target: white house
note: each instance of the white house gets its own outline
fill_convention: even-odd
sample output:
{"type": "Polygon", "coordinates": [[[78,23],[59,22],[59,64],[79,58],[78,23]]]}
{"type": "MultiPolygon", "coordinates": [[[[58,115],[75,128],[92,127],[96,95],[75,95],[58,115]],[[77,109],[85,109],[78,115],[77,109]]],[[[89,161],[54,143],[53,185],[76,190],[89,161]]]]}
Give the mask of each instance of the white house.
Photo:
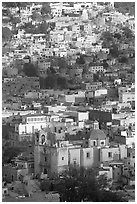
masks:
{"type": "Polygon", "coordinates": [[[31,134],[37,131],[38,130],[42,130],[40,129],[45,128],[47,127],[49,122],[50,122],[50,117],[49,115],[37,114],[31,114],[24,116],[22,120],[22,123],[18,124],[15,124],[15,132],[19,134],[19,135],[26,134],[31,134]]]}
{"type": "Polygon", "coordinates": [[[124,93],[119,93],[119,102],[123,103],[127,103],[135,101],[135,92],[122,92],[124,93]]]}
{"type": "Polygon", "coordinates": [[[94,66],[90,66],[89,69],[89,71],[95,73],[100,72],[104,72],[104,70],[103,66],[99,65],[100,66],[96,65],[98,66],[95,65],[94,66]]]}
{"type": "Polygon", "coordinates": [[[107,95],[107,89],[103,88],[97,90],[95,90],[94,95],[96,97],[104,95],[107,95]]]}

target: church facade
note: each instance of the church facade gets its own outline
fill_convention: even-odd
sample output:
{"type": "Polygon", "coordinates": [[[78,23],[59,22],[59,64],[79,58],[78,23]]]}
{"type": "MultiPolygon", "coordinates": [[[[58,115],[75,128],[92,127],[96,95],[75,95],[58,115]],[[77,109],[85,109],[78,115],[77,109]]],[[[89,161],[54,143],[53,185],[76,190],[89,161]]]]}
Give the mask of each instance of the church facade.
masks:
{"type": "Polygon", "coordinates": [[[37,133],[35,138],[34,157],[34,161],[35,175],[39,174],[40,175],[44,175],[49,177],[57,174],[61,174],[61,172],[65,170],[70,166],[87,168],[98,167],[100,166],[101,162],[106,161],[112,161],[113,159],[113,155],[115,156],[114,159],[121,159],[120,155],[123,155],[123,159],[126,154],[126,148],[110,148],[108,145],[109,142],[108,139],[103,131],[99,129],[99,125],[98,121],[95,121],[93,126],[93,130],[91,132],[90,137],[88,141],[88,147],[83,147],[80,145],[73,145],[70,141],[58,140],[56,142],[55,138],[52,138],[52,142],[51,143],[51,138],[46,131],[42,130],[37,133]],[[106,157],[111,154],[112,154],[112,157],[106,157]],[[112,149],[112,153],[109,152],[111,152],[112,149]]]}

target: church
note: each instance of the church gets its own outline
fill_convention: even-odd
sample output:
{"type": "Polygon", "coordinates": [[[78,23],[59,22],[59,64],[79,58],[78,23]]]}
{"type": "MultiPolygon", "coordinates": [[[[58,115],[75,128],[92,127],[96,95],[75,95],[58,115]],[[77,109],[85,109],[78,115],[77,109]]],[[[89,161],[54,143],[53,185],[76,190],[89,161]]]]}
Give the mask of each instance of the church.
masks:
{"type": "Polygon", "coordinates": [[[88,168],[93,167],[98,167],[100,163],[100,148],[102,148],[108,145],[108,139],[103,131],[99,129],[99,123],[98,121],[94,121],[93,125],[88,142],[88,147],[85,148],[80,145],[75,145],[71,144],[71,141],[57,140],[56,142],[56,138],[51,134],[43,130],[40,130],[40,131],[36,133],[35,138],[34,157],[34,161],[35,175],[40,174],[51,176],[54,174],[58,174],[67,169],[70,165],[75,166],[88,168]]]}

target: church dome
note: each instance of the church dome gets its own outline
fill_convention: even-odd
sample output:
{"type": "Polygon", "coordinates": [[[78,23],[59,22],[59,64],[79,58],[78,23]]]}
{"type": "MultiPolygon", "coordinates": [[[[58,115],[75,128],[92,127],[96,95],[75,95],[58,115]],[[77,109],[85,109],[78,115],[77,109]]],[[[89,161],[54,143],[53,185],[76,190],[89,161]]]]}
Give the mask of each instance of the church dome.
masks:
{"type": "Polygon", "coordinates": [[[90,140],[105,140],[106,139],[106,135],[105,134],[102,130],[98,129],[93,129],[90,134],[90,140]]]}
{"type": "Polygon", "coordinates": [[[93,124],[93,129],[90,134],[90,140],[105,140],[106,138],[106,137],[105,133],[101,130],[99,128],[99,123],[96,119],[93,124]]]}

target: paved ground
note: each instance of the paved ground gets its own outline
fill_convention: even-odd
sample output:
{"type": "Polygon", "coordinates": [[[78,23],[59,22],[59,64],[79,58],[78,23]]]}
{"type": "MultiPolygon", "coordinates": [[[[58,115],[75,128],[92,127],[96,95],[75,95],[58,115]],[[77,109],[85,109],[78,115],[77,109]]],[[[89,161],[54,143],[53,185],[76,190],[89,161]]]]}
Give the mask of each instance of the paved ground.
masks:
{"type": "Polygon", "coordinates": [[[135,190],[133,189],[130,189],[126,190],[120,190],[114,191],[112,192],[116,192],[120,195],[122,195],[126,198],[131,202],[131,201],[134,202],[135,202],[135,190]]]}
{"type": "Polygon", "coordinates": [[[21,198],[17,198],[14,196],[15,197],[9,196],[8,196],[1,201],[3,202],[59,202],[59,196],[56,194],[50,195],[52,194],[47,194],[45,198],[45,192],[35,192],[31,197],[21,198]]]}

